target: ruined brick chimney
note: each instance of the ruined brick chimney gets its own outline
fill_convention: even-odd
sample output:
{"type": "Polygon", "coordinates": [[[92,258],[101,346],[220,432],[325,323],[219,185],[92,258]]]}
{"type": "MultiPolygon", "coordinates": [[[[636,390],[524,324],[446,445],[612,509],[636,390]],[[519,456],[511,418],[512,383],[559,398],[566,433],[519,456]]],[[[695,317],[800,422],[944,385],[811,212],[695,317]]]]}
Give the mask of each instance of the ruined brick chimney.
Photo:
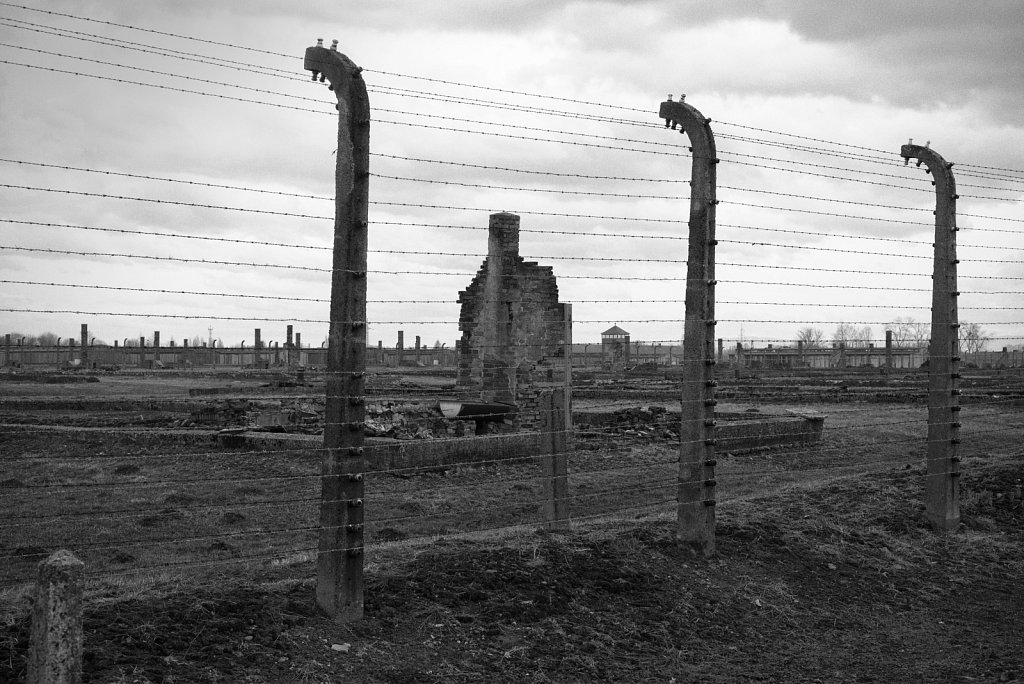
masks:
{"type": "Polygon", "coordinates": [[[490,215],[488,255],[471,283],[459,296],[461,337],[457,389],[464,398],[513,403],[519,407],[518,425],[526,426],[536,424],[536,398],[543,386],[565,381],[563,359],[566,352],[566,306],[558,303],[558,287],[552,268],[524,260],[519,254],[519,216],[505,212],[490,215]]]}

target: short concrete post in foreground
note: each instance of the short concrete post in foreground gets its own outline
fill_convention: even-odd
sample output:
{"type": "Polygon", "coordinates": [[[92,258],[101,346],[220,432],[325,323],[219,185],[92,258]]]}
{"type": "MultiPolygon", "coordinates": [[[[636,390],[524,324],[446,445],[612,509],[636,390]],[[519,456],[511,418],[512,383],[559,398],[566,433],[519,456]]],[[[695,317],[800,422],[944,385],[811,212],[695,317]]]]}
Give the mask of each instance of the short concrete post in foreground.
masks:
{"type": "Polygon", "coordinates": [[[69,684],[82,682],[82,634],[84,563],[68,550],[58,550],[39,564],[36,594],[33,609],[27,683],[32,684],[69,684]]]}

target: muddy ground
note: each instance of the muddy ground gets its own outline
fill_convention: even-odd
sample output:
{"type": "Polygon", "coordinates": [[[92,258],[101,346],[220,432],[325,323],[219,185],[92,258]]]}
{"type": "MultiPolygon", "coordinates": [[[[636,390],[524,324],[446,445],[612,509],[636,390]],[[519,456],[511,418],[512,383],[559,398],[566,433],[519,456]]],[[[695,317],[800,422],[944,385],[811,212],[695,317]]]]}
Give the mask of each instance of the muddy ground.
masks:
{"type": "MultiPolygon", "coordinates": [[[[529,527],[468,537],[451,534],[472,506],[491,527],[518,519],[498,509],[517,495],[530,502],[534,485],[510,484],[527,476],[507,465],[384,479],[382,485],[396,509],[416,502],[417,516],[434,516],[441,527],[390,528],[391,535],[368,539],[364,620],[348,625],[331,622],[314,609],[313,555],[292,552],[297,540],[238,536],[168,550],[190,560],[186,565],[135,573],[133,568],[169,560],[150,545],[127,560],[118,547],[95,547],[89,563],[103,571],[90,580],[85,617],[84,681],[89,682],[940,682],[1024,682],[1024,501],[1023,412],[1007,403],[965,409],[961,528],[938,536],[924,522],[921,422],[911,407],[832,406],[821,451],[775,450],[748,456],[721,456],[716,556],[694,559],[675,542],[673,505],[656,505],[607,519],[586,514],[615,509],[613,496],[601,494],[567,534],[554,534],[529,527]],[[282,560],[244,562],[257,540],[282,560]],[[428,498],[447,489],[468,497],[454,506],[449,497],[428,498]]],[[[290,489],[317,460],[277,459],[273,453],[214,453],[203,445],[170,455],[166,446],[87,436],[76,443],[0,432],[3,458],[22,458],[19,473],[3,477],[6,520],[44,504],[9,504],[38,482],[132,483],[145,489],[126,505],[140,508],[134,519],[117,518],[103,531],[117,539],[205,532],[197,526],[212,509],[211,525],[225,523],[224,503],[242,507],[233,528],[305,523],[315,509],[316,493],[290,489]],[[216,482],[229,472],[236,476],[281,475],[280,490],[264,483],[216,482]],[[295,507],[252,508],[254,499],[292,500],[295,507]],[[179,477],[211,479],[206,484],[174,484],[179,477]],[[46,459],[59,463],[58,481],[46,459]]],[[[614,442],[580,454],[579,466],[603,493],[603,467],[629,458],[637,484],[672,477],[671,444],[618,436],[614,442]]],[[[30,590],[6,577],[0,592],[0,682],[24,681],[29,633],[30,590]]],[[[85,495],[59,500],[64,512],[95,511],[99,503],[85,495]]],[[[30,570],[36,558],[23,558],[16,571],[30,570]]]]}
{"type": "MultiPolygon", "coordinates": [[[[869,481],[858,476],[808,488],[792,487],[768,500],[737,501],[718,526],[718,555],[711,560],[693,560],[674,543],[672,522],[661,517],[579,528],[566,535],[531,533],[497,541],[450,540],[415,549],[384,567],[370,559],[364,621],[347,627],[317,615],[307,568],[297,567],[291,577],[263,577],[257,568],[193,584],[183,577],[134,596],[96,597],[85,615],[85,682],[585,682],[589,681],[996,682],[1024,680],[1024,510],[1012,493],[1024,474],[1024,453],[971,461],[964,489],[964,525],[957,533],[939,536],[926,529],[920,497],[921,473],[903,469],[869,481]]],[[[24,673],[28,628],[27,614],[14,612],[0,634],[0,681],[19,681],[24,673]]]]}

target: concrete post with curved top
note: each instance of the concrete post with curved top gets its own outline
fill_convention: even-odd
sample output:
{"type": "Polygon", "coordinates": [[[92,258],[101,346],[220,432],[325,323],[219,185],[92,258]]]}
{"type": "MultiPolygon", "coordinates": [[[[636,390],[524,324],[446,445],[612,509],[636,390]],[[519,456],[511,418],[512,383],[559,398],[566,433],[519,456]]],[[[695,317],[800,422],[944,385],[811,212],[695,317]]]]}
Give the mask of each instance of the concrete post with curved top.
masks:
{"type": "Polygon", "coordinates": [[[366,342],[366,292],[370,111],[366,87],[359,67],[336,49],[337,41],[328,50],[319,42],[305,51],[304,69],[312,72],[314,80],[328,80],[336,97],[339,115],[335,173],[336,197],[330,317],[327,357],[324,447],[321,468],[321,497],[316,596],[319,609],[338,621],[361,620],[364,611],[363,554],[364,443],[366,342]]]}
{"type": "Polygon", "coordinates": [[[671,97],[661,104],[659,115],[673,131],[677,126],[688,136],[692,155],[691,186],[683,349],[683,384],[682,388],[677,526],[679,542],[694,555],[706,557],[715,554],[715,439],[714,354],[715,253],[716,167],[718,161],[714,137],[709,121],[698,110],[683,101],[672,102],[671,97]]]}
{"type": "Polygon", "coordinates": [[[934,530],[945,531],[957,529],[960,521],[959,499],[960,425],[959,386],[960,371],[956,239],[956,187],[951,164],[927,146],[908,144],[901,147],[901,155],[907,163],[911,158],[918,159],[917,166],[924,165],[933,178],[936,196],[931,337],[929,348],[929,366],[927,468],[925,488],[926,515],[934,530]]]}

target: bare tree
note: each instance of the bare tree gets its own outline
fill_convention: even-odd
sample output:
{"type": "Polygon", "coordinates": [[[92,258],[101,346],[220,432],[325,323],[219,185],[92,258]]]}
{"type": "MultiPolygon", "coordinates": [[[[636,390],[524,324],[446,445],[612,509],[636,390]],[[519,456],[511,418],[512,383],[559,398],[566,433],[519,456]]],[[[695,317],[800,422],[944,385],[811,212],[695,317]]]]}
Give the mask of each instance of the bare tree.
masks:
{"type": "Polygon", "coordinates": [[[893,335],[893,344],[897,347],[905,347],[920,346],[928,341],[928,328],[927,324],[917,322],[914,318],[907,316],[905,317],[901,316],[896,318],[888,325],[888,329],[892,331],[893,335]]]}
{"type": "Polygon", "coordinates": [[[855,332],[855,326],[845,323],[840,323],[833,332],[832,341],[844,346],[847,345],[852,338],[855,332]]]}
{"type": "Polygon", "coordinates": [[[972,354],[982,351],[990,338],[986,336],[984,331],[978,323],[966,323],[960,325],[959,332],[959,338],[961,350],[965,353],[972,354]]]}
{"type": "Polygon", "coordinates": [[[870,346],[873,338],[873,332],[870,326],[865,325],[856,329],[854,341],[857,346],[864,347],[870,346]]]}
{"type": "Polygon", "coordinates": [[[820,346],[824,338],[824,334],[822,330],[811,327],[805,327],[797,331],[797,342],[803,342],[805,347],[816,347],[820,346]]]}
{"type": "Polygon", "coordinates": [[[924,348],[928,346],[930,342],[930,324],[923,322],[914,322],[909,330],[910,336],[910,340],[915,347],[924,348]]]}
{"type": "Polygon", "coordinates": [[[872,331],[870,326],[857,327],[856,325],[845,323],[840,323],[833,334],[833,341],[847,347],[867,347],[871,340],[872,331]]]}

